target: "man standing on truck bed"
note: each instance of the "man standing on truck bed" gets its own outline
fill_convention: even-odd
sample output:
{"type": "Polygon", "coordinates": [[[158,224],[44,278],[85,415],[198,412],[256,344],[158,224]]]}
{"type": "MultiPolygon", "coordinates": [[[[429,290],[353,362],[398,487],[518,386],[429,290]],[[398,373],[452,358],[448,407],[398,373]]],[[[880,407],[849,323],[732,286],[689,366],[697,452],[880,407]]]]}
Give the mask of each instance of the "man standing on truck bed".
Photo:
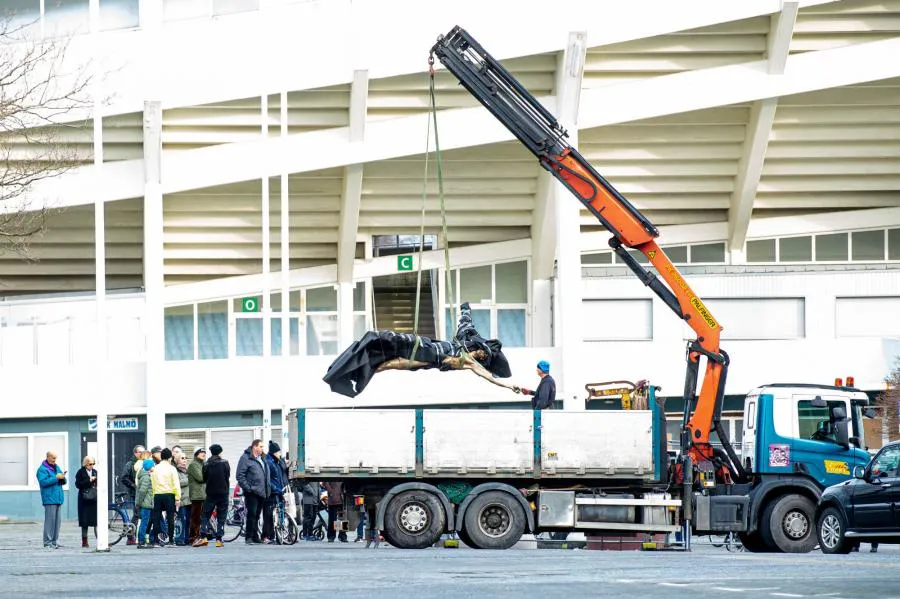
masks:
{"type": "Polygon", "coordinates": [[[541,380],[536,390],[532,390],[524,388],[519,388],[519,392],[524,395],[532,395],[531,405],[532,409],[541,410],[546,409],[551,407],[555,401],[556,389],[555,380],[549,375],[550,367],[549,362],[542,360],[537,363],[537,373],[541,380]]]}

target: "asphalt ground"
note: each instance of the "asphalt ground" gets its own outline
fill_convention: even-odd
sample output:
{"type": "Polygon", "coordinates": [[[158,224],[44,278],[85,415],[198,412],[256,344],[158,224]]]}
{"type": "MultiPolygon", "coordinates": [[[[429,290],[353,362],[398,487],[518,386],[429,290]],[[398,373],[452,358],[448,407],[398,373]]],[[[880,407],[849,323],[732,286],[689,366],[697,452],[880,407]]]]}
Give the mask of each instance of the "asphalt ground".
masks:
{"type": "Polygon", "coordinates": [[[41,546],[41,524],[0,524],[0,597],[195,597],[276,596],[362,598],[489,598],[574,597],[683,598],[687,596],[752,598],[764,598],[900,599],[900,546],[883,546],[873,555],[865,543],[861,552],[842,556],[731,553],[704,543],[705,538],[695,538],[693,552],[612,551],[529,549],[531,542],[507,551],[483,551],[466,548],[450,549],[400,550],[385,545],[367,550],[362,543],[300,542],[292,546],[248,546],[240,539],[223,547],[183,547],[143,550],[121,543],[105,553],[80,547],[80,532],[73,522],[65,522],[60,540],[62,548],[48,551],[41,546]]]}

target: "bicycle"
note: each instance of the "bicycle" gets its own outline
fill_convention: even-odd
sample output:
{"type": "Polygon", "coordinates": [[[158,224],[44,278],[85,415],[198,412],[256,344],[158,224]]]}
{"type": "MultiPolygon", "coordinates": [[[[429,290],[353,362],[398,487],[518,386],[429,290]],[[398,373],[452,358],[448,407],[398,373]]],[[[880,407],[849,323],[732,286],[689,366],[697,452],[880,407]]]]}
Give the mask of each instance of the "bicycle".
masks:
{"type": "MultiPolygon", "coordinates": [[[[299,535],[299,528],[295,519],[287,512],[285,499],[277,501],[273,513],[274,530],[276,543],[280,545],[284,544],[289,545],[293,545],[298,541],[299,535]]],[[[289,485],[283,491],[283,495],[291,492],[289,485]]]]}
{"type": "Polygon", "coordinates": [[[114,546],[125,537],[133,537],[135,534],[135,525],[131,520],[129,515],[134,508],[134,501],[126,501],[127,493],[116,493],[114,503],[108,504],[108,546],[114,546]]]}
{"type": "Polygon", "coordinates": [[[718,548],[725,547],[728,552],[739,552],[744,551],[743,545],[737,533],[729,531],[729,532],[722,536],[716,535],[709,535],[710,544],[714,547],[718,548]]]}

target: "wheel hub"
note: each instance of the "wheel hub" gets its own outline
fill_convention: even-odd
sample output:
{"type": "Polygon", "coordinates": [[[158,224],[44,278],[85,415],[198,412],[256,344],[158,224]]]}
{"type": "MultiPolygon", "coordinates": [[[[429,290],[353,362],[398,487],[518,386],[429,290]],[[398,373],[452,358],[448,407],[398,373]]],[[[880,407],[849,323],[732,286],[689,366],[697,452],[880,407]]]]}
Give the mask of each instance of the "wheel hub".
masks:
{"type": "Polygon", "coordinates": [[[406,505],[402,510],[399,517],[402,528],[408,532],[413,533],[421,532],[428,525],[428,515],[424,507],[419,504],[414,503],[406,505]]]}
{"type": "Polygon", "coordinates": [[[783,528],[786,535],[793,539],[799,539],[805,537],[809,530],[809,522],[807,518],[802,512],[792,511],[785,516],[783,523],[783,528]]]}
{"type": "Polygon", "coordinates": [[[488,505],[482,510],[479,520],[479,526],[481,530],[485,535],[496,538],[501,537],[509,531],[511,523],[510,513],[502,506],[498,505],[488,505]]]}
{"type": "Polygon", "coordinates": [[[821,540],[823,545],[830,549],[836,547],[840,539],[840,524],[834,515],[829,514],[822,522],[821,529],[821,540]]]}

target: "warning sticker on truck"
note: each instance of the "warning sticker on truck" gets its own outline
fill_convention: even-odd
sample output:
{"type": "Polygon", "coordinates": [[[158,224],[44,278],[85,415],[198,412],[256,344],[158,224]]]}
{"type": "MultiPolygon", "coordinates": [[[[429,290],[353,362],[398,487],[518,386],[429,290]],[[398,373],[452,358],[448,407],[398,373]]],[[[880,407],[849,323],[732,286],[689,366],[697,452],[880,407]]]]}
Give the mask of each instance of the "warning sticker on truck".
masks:
{"type": "Polygon", "coordinates": [[[824,460],[824,464],[826,473],[844,475],[850,476],[849,464],[845,462],[834,460],[824,460]]]}
{"type": "Polygon", "coordinates": [[[790,445],[784,444],[769,444],[769,457],[768,461],[770,467],[786,467],[790,466],[790,445]]]}

